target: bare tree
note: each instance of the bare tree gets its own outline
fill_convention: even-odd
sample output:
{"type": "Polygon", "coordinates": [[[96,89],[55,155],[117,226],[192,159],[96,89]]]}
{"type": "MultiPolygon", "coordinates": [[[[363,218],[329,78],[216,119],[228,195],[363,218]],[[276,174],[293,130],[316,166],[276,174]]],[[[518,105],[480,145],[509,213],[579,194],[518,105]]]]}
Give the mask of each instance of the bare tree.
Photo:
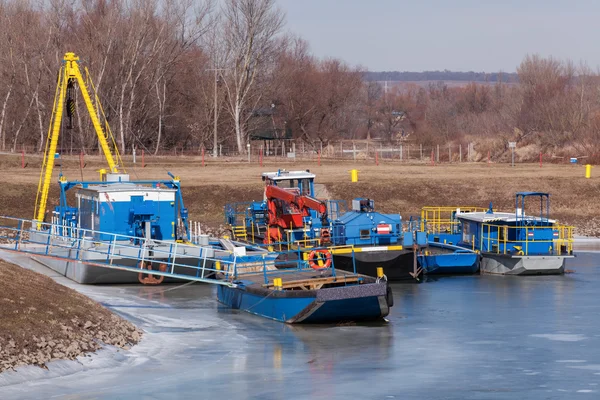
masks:
{"type": "Polygon", "coordinates": [[[274,55],[275,38],[284,25],[284,14],[275,6],[275,0],[225,0],[222,10],[223,18],[223,39],[226,45],[228,53],[228,68],[224,80],[228,96],[228,109],[234,121],[236,144],[239,153],[245,153],[246,134],[244,127],[250,114],[246,108],[255,106],[260,99],[260,92],[253,92],[258,76],[267,60],[274,55]]]}

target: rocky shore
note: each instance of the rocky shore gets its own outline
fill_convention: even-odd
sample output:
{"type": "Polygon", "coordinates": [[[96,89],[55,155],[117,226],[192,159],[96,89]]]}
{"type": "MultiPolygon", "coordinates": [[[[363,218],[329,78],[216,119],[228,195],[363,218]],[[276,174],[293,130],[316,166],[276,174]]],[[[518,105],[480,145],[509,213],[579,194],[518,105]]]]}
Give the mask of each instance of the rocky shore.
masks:
{"type": "Polygon", "coordinates": [[[142,332],[133,325],[80,293],[59,284],[50,278],[0,260],[0,372],[23,365],[38,365],[43,367],[50,361],[60,359],[72,359],[96,351],[104,345],[111,345],[126,349],[140,340],[142,332]]]}

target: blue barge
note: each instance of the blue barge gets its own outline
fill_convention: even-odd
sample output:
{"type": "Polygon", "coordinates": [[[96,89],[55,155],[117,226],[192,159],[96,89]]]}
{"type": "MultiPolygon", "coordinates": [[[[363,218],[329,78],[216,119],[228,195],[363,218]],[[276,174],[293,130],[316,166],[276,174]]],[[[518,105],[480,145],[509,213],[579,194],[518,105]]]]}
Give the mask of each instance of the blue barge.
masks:
{"type": "Polygon", "coordinates": [[[479,271],[479,255],[476,251],[453,245],[435,242],[428,242],[428,246],[418,254],[418,264],[422,267],[427,275],[446,275],[473,274],[479,271]]]}
{"type": "Polygon", "coordinates": [[[471,207],[445,207],[446,211],[451,211],[451,217],[441,217],[438,210],[439,215],[423,219],[436,208],[431,207],[422,211],[422,218],[429,231],[429,240],[446,245],[454,245],[480,253],[480,273],[522,275],[563,274],[565,259],[573,257],[573,227],[562,225],[550,218],[550,194],[541,192],[517,192],[515,198],[515,212],[499,212],[494,210],[491,202],[488,210],[471,207]],[[526,205],[532,207],[535,202],[535,209],[540,210],[538,215],[526,212],[526,205]]]}
{"type": "Polygon", "coordinates": [[[460,222],[455,216],[460,213],[482,211],[487,209],[476,207],[443,207],[428,206],[422,208],[419,223],[419,230],[426,233],[427,241],[427,246],[419,251],[418,263],[428,275],[440,275],[473,274],[479,272],[480,260],[479,252],[475,248],[468,249],[458,245],[462,238],[462,231],[460,222]]]}
{"type": "Polygon", "coordinates": [[[564,273],[565,259],[573,257],[572,241],[572,227],[561,225],[549,217],[550,209],[550,194],[541,192],[518,192],[515,197],[515,213],[498,212],[494,211],[492,206],[485,212],[461,213],[456,216],[462,227],[462,238],[459,245],[469,248],[474,248],[480,251],[482,259],[480,268],[482,273],[520,275],[533,275],[560,274],[564,273]],[[539,215],[526,214],[526,199],[537,198],[539,202],[539,215]]]}
{"type": "Polygon", "coordinates": [[[355,271],[365,275],[376,276],[378,267],[383,267],[390,281],[420,282],[424,270],[416,262],[415,250],[425,245],[425,236],[423,232],[403,231],[402,217],[398,214],[384,214],[375,210],[374,201],[368,198],[357,198],[352,200],[351,209],[347,210],[345,200],[322,200],[315,197],[315,175],[307,171],[279,171],[262,173],[262,179],[265,183],[265,195],[262,201],[226,204],[225,209],[225,219],[235,239],[252,243],[264,243],[275,249],[300,249],[308,254],[315,247],[326,248],[338,270],[355,271]]]}
{"type": "Polygon", "coordinates": [[[393,302],[391,290],[385,281],[337,270],[333,275],[331,271],[322,274],[310,270],[282,271],[272,271],[269,282],[265,284],[262,274],[248,274],[235,281],[236,287],[219,285],[217,289],[217,299],[229,307],[286,323],[335,323],[378,320],[388,315],[393,302]],[[275,279],[281,279],[280,283],[275,279]]]}

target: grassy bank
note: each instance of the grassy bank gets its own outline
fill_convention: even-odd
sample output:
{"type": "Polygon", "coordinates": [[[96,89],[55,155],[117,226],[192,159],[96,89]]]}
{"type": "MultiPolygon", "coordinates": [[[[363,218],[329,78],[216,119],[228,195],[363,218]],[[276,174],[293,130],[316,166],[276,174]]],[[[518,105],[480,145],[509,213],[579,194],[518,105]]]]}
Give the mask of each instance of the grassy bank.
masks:
{"type": "Polygon", "coordinates": [[[88,352],[92,352],[100,348],[102,343],[125,348],[140,341],[141,333],[135,326],[112,313],[87,297],[57,283],[49,277],[0,261],[0,336],[0,372],[22,365],[29,364],[44,366],[47,362],[57,359],[73,359],[88,352]]]}

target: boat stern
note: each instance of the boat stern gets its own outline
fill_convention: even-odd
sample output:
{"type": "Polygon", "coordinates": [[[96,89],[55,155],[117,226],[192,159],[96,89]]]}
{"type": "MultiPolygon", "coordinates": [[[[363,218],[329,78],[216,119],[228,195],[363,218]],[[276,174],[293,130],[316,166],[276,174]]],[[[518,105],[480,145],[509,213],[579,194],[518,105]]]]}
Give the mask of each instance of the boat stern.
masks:
{"type": "Polygon", "coordinates": [[[565,259],[575,257],[571,255],[512,255],[482,254],[481,269],[482,273],[512,275],[555,275],[564,273],[565,259]]]}
{"type": "Polygon", "coordinates": [[[391,290],[386,282],[381,282],[321,289],[317,291],[316,299],[299,313],[285,321],[289,323],[333,323],[365,321],[380,319],[388,315],[393,302],[391,290]]]}

